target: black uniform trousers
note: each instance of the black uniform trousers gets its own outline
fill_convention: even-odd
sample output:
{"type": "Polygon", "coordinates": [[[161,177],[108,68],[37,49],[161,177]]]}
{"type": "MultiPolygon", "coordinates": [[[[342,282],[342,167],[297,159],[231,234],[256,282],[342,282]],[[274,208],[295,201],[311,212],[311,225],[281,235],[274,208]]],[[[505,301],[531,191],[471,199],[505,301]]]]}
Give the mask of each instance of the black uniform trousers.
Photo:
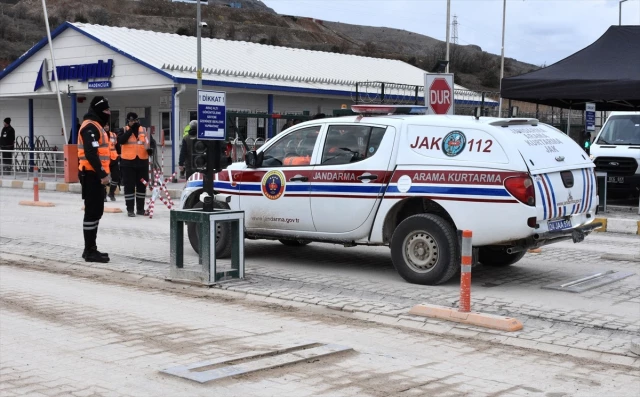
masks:
{"type": "Polygon", "coordinates": [[[91,249],[96,247],[96,242],[99,223],[104,211],[104,202],[103,197],[104,187],[96,172],[92,171],[79,171],[79,177],[82,187],[82,196],[85,206],[83,224],[83,230],[85,246],[85,250],[91,249]]]}
{"type": "Polygon", "coordinates": [[[135,201],[135,206],[138,212],[144,211],[146,192],[146,186],[140,181],[143,179],[148,182],[149,178],[148,167],[125,166],[121,166],[122,181],[124,186],[124,195],[127,211],[130,212],[134,211],[134,199],[135,201]]]}
{"type": "MultiPolygon", "coordinates": [[[[2,152],[2,162],[3,166],[11,166],[12,164],[13,153],[9,152],[2,152]]],[[[6,147],[2,147],[2,150],[14,150],[14,146],[8,146],[6,147]]]]}
{"type": "MultiPolygon", "coordinates": [[[[111,180],[109,186],[109,195],[114,195],[116,188],[120,185],[121,179],[121,175],[119,163],[119,157],[118,159],[110,161],[110,172],[111,180]]],[[[105,189],[105,195],[106,193],[106,187],[105,189]]]]}

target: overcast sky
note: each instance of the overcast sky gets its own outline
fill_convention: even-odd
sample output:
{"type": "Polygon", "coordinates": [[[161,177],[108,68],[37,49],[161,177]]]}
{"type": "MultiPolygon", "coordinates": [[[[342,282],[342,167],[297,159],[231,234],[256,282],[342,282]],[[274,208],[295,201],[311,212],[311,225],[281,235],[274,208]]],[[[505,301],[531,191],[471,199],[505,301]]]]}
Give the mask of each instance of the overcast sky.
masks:
{"type": "MultiPolygon", "coordinates": [[[[599,38],[612,25],[617,25],[619,17],[619,0],[507,0],[506,15],[505,56],[536,65],[550,65],[580,50],[599,38]]],[[[426,35],[444,41],[446,37],[446,0],[262,0],[265,4],[280,14],[303,16],[332,21],[371,26],[382,26],[402,29],[426,35]]],[[[491,53],[500,54],[502,29],[502,0],[451,0],[451,18],[457,14],[459,44],[474,44],[491,53]]],[[[622,4],[622,25],[640,25],[640,0],[629,0],[622,4]]]]}

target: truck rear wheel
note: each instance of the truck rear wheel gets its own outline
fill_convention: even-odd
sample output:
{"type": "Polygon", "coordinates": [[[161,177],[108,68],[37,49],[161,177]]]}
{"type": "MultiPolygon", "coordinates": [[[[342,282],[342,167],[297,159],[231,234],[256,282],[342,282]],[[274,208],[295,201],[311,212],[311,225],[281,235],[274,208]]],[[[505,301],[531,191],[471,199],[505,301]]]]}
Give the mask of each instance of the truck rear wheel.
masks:
{"type": "MultiPolygon", "coordinates": [[[[228,223],[217,223],[216,234],[216,239],[215,250],[216,258],[228,258],[231,254],[231,224],[227,222],[228,223]]],[[[199,232],[198,224],[194,223],[187,223],[187,228],[188,238],[191,245],[195,252],[199,254],[200,230],[199,232]]],[[[214,208],[226,209],[222,203],[214,201],[214,208]]],[[[198,202],[191,208],[202,208],[204,203],[198,202]]]]}
{"type": "Polygon", "coordinates": [[[434,285],[446,282],[456,273],[460,266],[459,260],[460,256],[459,245],[456,231],[452,225],[439,216],[431,214],[417,214],[409,217],[400,223],[394,231],[390,244],[392,261],[396,269],[402,278],[411,283],[426,285],[434,285]]]}
{"type": "Polygon", "coordinates": [[[486,266],[497,267],[505,267],[514,264],[522,259],[526,253],[526,251],[519,252],[511,254],[507,253],[504,247],[487,246],[479,248],[479,262],[486,266]]]}

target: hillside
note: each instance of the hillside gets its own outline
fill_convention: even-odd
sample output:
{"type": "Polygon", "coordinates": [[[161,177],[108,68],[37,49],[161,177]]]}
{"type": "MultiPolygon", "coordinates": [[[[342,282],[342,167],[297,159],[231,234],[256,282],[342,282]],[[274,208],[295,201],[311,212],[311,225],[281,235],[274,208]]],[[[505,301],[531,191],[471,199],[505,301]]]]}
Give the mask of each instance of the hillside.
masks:
{"type": "MultiPolygon", "coordinates": [[[[430,37],[398,29],[353,25],[278,14],[258,0],[232,0],[242,8],[232,8],[229,1],[209,0],[209,5],[202,7],[202,18],[209,26],[202,31],[205,37],[257,42],[266,44],[402,60],[429,71],[438,59],[445,59],[445,43],[430,37]]],[[[99,2],[89,2],[82,0],[48,0],[47,4],[50,24],[52,29],[66,21],[126,27],[195,36],[195,7],[189,4],[175,3],[168,0],[103,0],[99,2]]],[[[41,0],[0,0],[0,70],[11,63],[46,35],[41,0]]],[[[462,46],[452,45],[450,49],[450,71],[455,73],[456,83],[480,90],[496,91],[499,85],[499,56],[482,51],[478,46],[462,46]]],[[[511,76],[527,72],[538,67],[505,57],[505,76],[511,76]]]]}

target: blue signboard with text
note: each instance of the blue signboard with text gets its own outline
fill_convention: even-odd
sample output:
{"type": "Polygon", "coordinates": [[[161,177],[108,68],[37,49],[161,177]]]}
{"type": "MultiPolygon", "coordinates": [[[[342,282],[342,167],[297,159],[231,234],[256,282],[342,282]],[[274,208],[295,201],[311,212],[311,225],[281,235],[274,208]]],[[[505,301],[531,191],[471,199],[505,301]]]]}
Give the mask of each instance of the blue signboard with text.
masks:
{"type": "Polygon", "coordinates": [[[595,131],[596,107],[595,103],[586,103],[585,106],[585,127],[586,131],[595,131]]]}
{"type": "Polygon", "coordinates": [[[198,90],[198,119],[197,138],[203,140],[225,140],[226,136],[226,92],[198,90]]]}

